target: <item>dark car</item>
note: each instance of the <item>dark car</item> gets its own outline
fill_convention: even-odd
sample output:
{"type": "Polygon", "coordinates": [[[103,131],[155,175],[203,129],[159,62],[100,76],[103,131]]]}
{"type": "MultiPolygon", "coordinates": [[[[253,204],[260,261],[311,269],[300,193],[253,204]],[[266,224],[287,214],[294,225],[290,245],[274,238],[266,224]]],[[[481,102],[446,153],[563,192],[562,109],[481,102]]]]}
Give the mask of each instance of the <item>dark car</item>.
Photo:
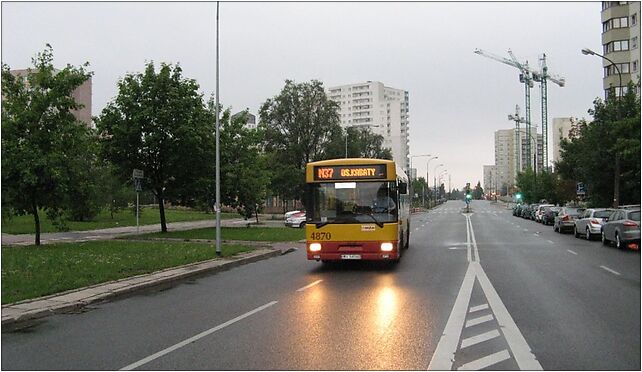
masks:
{"type": "Polygon", "coordinates": [[[606,220],[606,221],[602,227],[601,235],[603,244],[607,245],[614,240],[618,249],[622,249],[632,245],[639,250],[640,238],[640,218],[641,214],[640,210],[617,209],[606,220]]]}
{"type": "Polygon", "coordinates": [[[584,210],[584,208],[572,207],[562,207],[557,215],[554,220],[554,226],[553,224],[554,231],[561,233],[565,231],[573,231],[575,227],[575,221],[584,210]]]}
{"type": "Polygon", "coordinates": [[[543,212],[542,219],[542,223],[546,225],[553,225],[555,217],[556,217],[561,209],[561,207],[557,207],[554,206],[550,207],[546,207],[543,212]]]}
{"type": "Polygon", "coordinates": [[[513,216],[519,216],[521,215],[521,211],[523,207],[523,205],[521,204],[516,204],[513,208],[513,216]]]}

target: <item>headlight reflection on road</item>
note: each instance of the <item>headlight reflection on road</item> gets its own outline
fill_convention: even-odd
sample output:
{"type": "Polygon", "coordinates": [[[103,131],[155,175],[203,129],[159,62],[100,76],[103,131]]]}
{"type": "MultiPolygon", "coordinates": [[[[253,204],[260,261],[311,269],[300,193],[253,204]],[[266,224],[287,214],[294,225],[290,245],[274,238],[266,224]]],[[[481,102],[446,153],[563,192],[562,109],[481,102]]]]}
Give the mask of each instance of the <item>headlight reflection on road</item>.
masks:
{"type": "Polygon", "coordinates": [[[376,301],[376,323],[378,332],[381,333],[385,332],[388,327],[397,314],[398,306],[398,294],[396,289],[391,287],[385,287],[378,290],[376,301]]]}

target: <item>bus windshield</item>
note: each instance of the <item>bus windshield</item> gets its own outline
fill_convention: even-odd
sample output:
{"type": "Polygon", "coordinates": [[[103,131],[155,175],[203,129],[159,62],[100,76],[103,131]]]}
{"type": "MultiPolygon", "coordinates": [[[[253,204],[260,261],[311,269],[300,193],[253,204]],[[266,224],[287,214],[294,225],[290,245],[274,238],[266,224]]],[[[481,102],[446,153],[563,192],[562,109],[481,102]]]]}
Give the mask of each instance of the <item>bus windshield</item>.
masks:
{"type": "Polygon", "coordinates": [[[308,184],[307,223],[323,224],[332,223],[373,223],[382,224],[388,222],[396,222],[398,210],[397,189],[396,183],[392,181],[382,182],[340,182],[308,184]]]}

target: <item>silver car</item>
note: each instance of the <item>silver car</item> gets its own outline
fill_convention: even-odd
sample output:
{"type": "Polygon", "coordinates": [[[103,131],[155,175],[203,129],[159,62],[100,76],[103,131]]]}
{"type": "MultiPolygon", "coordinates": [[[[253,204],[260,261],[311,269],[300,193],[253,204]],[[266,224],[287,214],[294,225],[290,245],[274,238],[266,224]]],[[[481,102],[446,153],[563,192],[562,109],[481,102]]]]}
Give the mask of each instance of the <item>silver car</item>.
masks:
{"type": "Polygon", "coordinates": [[[603,244],[607,245],[614,240],[618,249],[634,246],[634,248],[639,249],[640,239],[640,218],[641,214],[640,210],[634,210],[618,209],[612,213],[602,227],[601,235],[603,244]]]}
{"type": "Polygon", "coordinates": [[[584,237],[588,240],[590,240],[594,237],[600,237],[602,226],[604,223],[604,218],[608,218],[615,209],[599,208],[597,209],[586,209],[579,217],[575,222],[575,228],[574,233],[576,238],[584,237]]]}
{"type": "Polygon", "coordinates": [[[584,208],[572,207],[562,207],[557,216],[555,216],[554,221],[553,227],[554,231],[561,233],[565,231],[570,231],[574,230],[575,226],[574,222],[584,210],[584,208]]]}

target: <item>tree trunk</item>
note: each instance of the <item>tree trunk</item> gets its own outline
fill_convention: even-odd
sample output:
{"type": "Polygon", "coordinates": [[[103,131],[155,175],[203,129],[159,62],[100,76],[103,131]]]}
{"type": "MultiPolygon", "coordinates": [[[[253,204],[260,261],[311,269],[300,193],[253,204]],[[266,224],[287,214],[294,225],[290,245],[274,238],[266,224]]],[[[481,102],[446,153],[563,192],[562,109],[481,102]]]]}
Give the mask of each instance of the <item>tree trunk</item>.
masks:
{"type": "Polygon", "coordinates": [[[254,209],[255,211],[256,221],[257,225],[259,224],[258,207],[257,209],[256,204],[254,209]]]}
{"type": "Polygon", "coordinates": [[[40,245],[40,223],[37,206],[35,202],[33,202],[32,205],[32,210],[34,218],[35,226],[35,245],[38,246],[40,245]]]}
{"type": "Polygon", "coordinates": [[[161,225],[161,231],[163,232],[167,232],[167,228],[166,223],[164,205],[164,199],[163,190],[161,189],[157,189],[157,195],[159,208],[161,225]]]}

